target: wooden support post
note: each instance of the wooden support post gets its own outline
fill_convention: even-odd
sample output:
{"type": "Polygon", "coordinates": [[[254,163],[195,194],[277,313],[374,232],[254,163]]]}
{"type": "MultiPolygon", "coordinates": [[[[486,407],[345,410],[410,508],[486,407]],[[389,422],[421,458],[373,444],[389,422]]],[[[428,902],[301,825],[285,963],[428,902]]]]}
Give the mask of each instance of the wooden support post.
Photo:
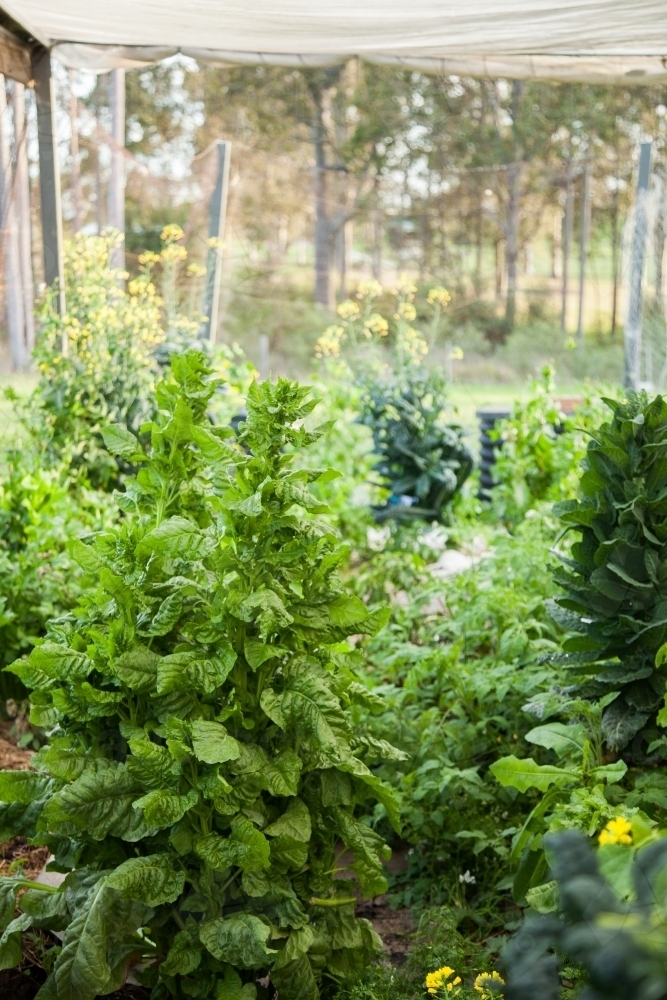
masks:
{"type": "Polygon", "coordinates": [[[25,89],[22,83],[14,80],[13,89],[13,103],[16,153],[15,184],[19,254],[19,261],[23,299],[26,350],[30,356],[34,348],[35,336],[34,307],[34,279],[32,261],[32,227],[30,207],[30,188],[27,149],[27,131],[25,109],[25,89]]]}
{"type": "MultiPolygon", "coordinates": [[[[55,305],[61,316],[65,311],[65,297],[61,195],[56,126],[54,83],[51,72],[50,52],[45,48],[35,48],[33,55],[33,75],[35,86],[39,156],[40,190],[44,268],[44,276],[47,286],[57,286],[55,305]]],[[[62,352],[66,356],[68,347],[65,333],[63,332],[62,352]]]]}
{"type": "Polygon", "coordinates": [[[231,143],[220,139],[215,146],[217,157],[217,173],[215,187],[211,198],[209,214],[209,247],[207,257],[207,271],[202,312],[205,317],[199,332],[200,339],[215,343],[217,330],[223,259],[223,246],[229,183],[229,173],[231,153],[231,143]]]}
{"type": "MultiPolygon", "coordinates": [[[[111,173],[109,187],[109,225],[124,235],[125,229],[125,69],[116,69],[111,72],[110,100],[112,117],[111,173]]],[[[124,243],[120,243],[113,253],[113,265],[123,271],[125,267],[125,256],[124,243]]]]}
{"type": "Polygon", "coordinates": [[[71,136],[70,146],[71,158],[71,179],[74,214],[73,219],[73,227],[75,234],[80,231],[82,223],[82,204],[80,174],[80,164],[78,122],[78,99],[75,92],[76,76],[76,71],[70,68],[69,75],[70,104],[69,109],[71,136]]]}
{"type": "Polygon", "coordinates": [[[570,249],[571,245],[573,224],[573,194],[572,190],[573,174],[572,158],[570,156],[567,161],[565,180],[565,209],[564,213],[561,245],[562,249],[562,280],[561,303],[561,330],[566,333],[567,327],[569,268],[570,249]]]}
{"type": "Polygon", "coordinates": [[[584,165],[582,192],[581,217],[579,293],[577,340],[579,344],[583,342],[584,306],[587,250],[588,241],[589,219],[590,184],[590,160],[587,155],[584,165]]]}
{"type": "Polygon", "coordinates": [[[638,390],[640,383],[641,340],[642,326],[642,287],[647,226],[647,204],[651,161],[652,141],[641,142],[631,259],[629,301],[627,319],[625,329],[625,387],[630,389],[638,390]]]}
{"type": "Polygon", "coordinates": [[[25,342],[25,329],[19,260],[17,217],[13,186],[13,176],[10,147],[8,113],[4,75],[0,75],[0,152],[1,198],[0,205],[2,218],[3,256],[6,313],[13,369],[18,372],[27,368],[28,358],[25,342]]]}

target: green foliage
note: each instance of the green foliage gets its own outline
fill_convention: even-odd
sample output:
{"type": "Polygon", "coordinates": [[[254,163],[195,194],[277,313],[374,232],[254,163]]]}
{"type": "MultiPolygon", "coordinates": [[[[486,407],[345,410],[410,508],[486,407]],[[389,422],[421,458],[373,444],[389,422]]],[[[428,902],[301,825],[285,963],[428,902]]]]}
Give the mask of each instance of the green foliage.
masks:
{"type": "Polygon", "coordinates": [[[578,405],[574,414],[568,417],[563,413],[559,401],[555,398],[554,370],[549,366],[544,366],[540,379],[533,381],[528,401],[515,403],[510,417],[497,423],[494,434],[499,444],[493,469],[494,486],[492,494],[493,509],[509,525],[517,524],[530,508],[543,501],[554,502],[572,498],[576,495],[580,474],[580,464],[585,454],[589,434],[603,419],[602,405],[593,397],[588,396],[578,405]]]}
{"type": "Polygon", "coordinates": [[[576,531],[580,536],[555,577],[565,592],[552,606],[552,614],[562,626],[575,634],[563,642],[563,660],[575,678],[583,679],[582,691],[594,697],[616,691],[616,697],[608,702],[602,718],[604,737],[611,750],[625,750],[641,760],[646,744],[652,741],[656,711],[665,691],[665,675],[663,663],[655,664],[656,653],[667,637],[667,601],[665,597],[667,518],[663,489],[667,470],[667,403],[659,396],[652,400],[643,392],[630,394],[627,402],[606,401],[612,412],[612,420],[600,426],[587,448],[580,488],[582,498],[563,501],[554,508],[566,531],[576,531]]]}
{"type": "Polygon", "coordinates": [[[583,969],[587,986],[582,996],[594,1000],[650,1000],[667,996],[667,925],[665,917],[665,876],[667,872],[667,839],[649,835],[636,842],[637,849],[619,844],[603,845],[594,854],[583,834],[571,830],[546,837],[545,844],[558,892],[554,913],[528,916],[519,933],[505,951],[503,957],[508,973],[503,993],[507,1000],[557,1000],[561,996],[559,972],[563,957],[583,969]]]}
{"type": "Polygon", "coordinates": [[[381,372],[365,380],[361,421],[372,429],[375,450],[381,457],[374,467],[392,494],[389,504],[375,511],[379,520],[389,517],[432,520],[446,520],[448,506],[472,471],[473,459],[464,442],[461,428],[447,421],[444,377],[435,369],[426,370],[408,367],[388,376],[381,372]],[[406,507],[400,502],[403,495],[412,498],[412,505],[406,507]]]}
{"type": "MultiPolygon", "coordinates": [[[[575,828],[592,837],[614,816],[627,793],[618,783],[623,781],[628,770],[624,761],[605,762],[603,755],[603,739],[601,719],[605,703],[593,704],[579,699],[565,704],[565,713],[570,721],[566,724],[552,720],[532,729],[525,735],[525,742],[553,753],[558,762],[541,764],[530,757],[520,759],[513,755],[499,759],[490,766],[491,772],[503,787],[513,788],[522,794],[534,789],[543,793],[514,837],[509,861],[514,869],[513,892],[515,901],[522,904],[531,903],[543,893],[548,866],[542,839],[546,833],[575,828]]],[[[624,808],[624,814],[629,816],[639,812],[637,805],[624,808]]],[[[538,700],[528,707],[535,712],[540,704],[538,700]]]]}
{"type": "Polygon", "coordinates": [[[163,336],[160,326],[160,309],[153,285],[143,276],[128,283],[126,292],[121,285],[121,274],[109,262],[118,238],[112,234],[100,237],[78,235],[65,248],[66,314],[59,316],[48,298],[41,311],[41,330],[34,358],[40,376],[38,385],[27,404],[23,419],[25,426],[40,440],[47,462],[58,465],[62,460],[80,472],[91,486],[110,489],[119,482],[118,462],[105,450],[100,430],[108,423],[119,423],[135,432],[152,415],[152,396],[157,370],[154,352],[163,336]]]}
{"type": "MultiPolygon", "coordinates": [[[[367,655],[374,698],[366,711],[356,710],[360,723],[374,740],[388,740],[410,756],[385,762],[379,772],[401,792],[405,839],[415,847],[408,855],[408,868],[393,882],[396,895],[409,906],[446,902],[461,908],[486,929],[502,924],[496,887],[507,871],[512,837],[523,824],[526,808],[516,794],[500,789],[488,768],[499,754],[517,752],[528,726],[521,706],[536,697],[553,677],[553,671],[538,662],[541,654],[557,649],[558,636],[544,609],[544,598],[554,591],[545,550],[556,526],[549,518],[534,517],[522,523],[515,538],[500,529],[488,537],[489,554],[469,570],[443,581],[432,577],[424,564],[400,603],[393,604],[391,624],[369,643],[367,655]]],[[[405,551],[379,553],[377,558],[386,569],[388,555],[405,564],[405,551]]],[[[370,571],[363,571],[354,575],[362,594],[370,571]]],[[[375,813],[379,829],[386,829],[381,807],[375,813]]]]}
{"type": "MultiPolygon", "coordinates": [[[[84,573],[68,553],[69,546],[74,539],[107,525],[112,520],[108,497],[86,489],[72,493],[70,480],[61,470],[40,468],[38,458],[28,450],[17,451],[4,455],[5,465],[0,483],[0,665],[5,666],[30,651],[35,642],[44,635],[47,621],[72,608],[81,594],[84,573]]],[[[26,691],[16,678],[0,673],[0,698],[22,697],[26,691]]]]}
{"type": "MultiPolygon", "coordinates": [[[[62,949],[49,982],[60,1000],[89,1000],[116,987],[124,958],[132,952],[144,962],[143,981],[155,987],[155,996],[225,997],[232,992],[252,1000],[256,977],[268,974],[284,1000],[316,998],[322,977],[339,981],[362,971],[379,948],[371,924],[354,916],[355,888],[370,896],[386,891],[382,862],[390,851],[363,817],[364,803],[378,801],[398,825],[397,796],[369,767],[378,751],[353,733],[349,708],[366,694],[352,669],[355,658],[344,638],[353,633],[375,633],[387,619],[344,590],[336,572],[346,554],[329,526],[315,518],[323,509],[307,485],[330,475],[326,470],[293,469],[289,453],[316,440],[319,432],[304,430],[303,421],[315,406],[306,389],[287,381],[251,385],[239,445],[230,429],[212,426],[206,414],[216,383],[202,353],[173,357],[171,373],[157,388],[157,415],[147,432],[151,447],[147,454],[122,424],[105,430],[106,445],[141,469],[116,499],[126,515],[117,528],[101,533],[92,545],[76,544],[73,554],[98,583],[84,595],[75,613],[52,623],[47,638],[27,659],[9,668],[32,690],[32,721],[52,729],[51,743],[36,756],[34,772],[0,772],[1,827],[49,845],[56,869],[69,873],[59,893],[58,921],[66,926],[62,949]],[[351,851],[347,863],[336,853],[338,843],[351,851]]],[[[20,929],[37,925],[31,912],[23,911],[20,929]]]]}

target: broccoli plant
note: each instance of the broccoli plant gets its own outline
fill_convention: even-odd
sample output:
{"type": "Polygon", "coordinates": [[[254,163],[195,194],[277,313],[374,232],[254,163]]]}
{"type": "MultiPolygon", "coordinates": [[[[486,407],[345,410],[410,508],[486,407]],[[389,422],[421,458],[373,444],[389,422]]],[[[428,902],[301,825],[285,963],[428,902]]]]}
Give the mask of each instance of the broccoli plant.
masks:
{"type": "Polygon", "coordinates": [[[564,642],[564,662],[586,680],[583,690],[595,697],[618,692],[604,710],[603,729],[608,746],[615,751],[627,749],[639,758],[658,733],[654,728],[656,710],[664,695],[666,674],[664,664],[655,665],[656,654],[667,638],[667,405],[660,395],[652,400],[643,392],[630,394],[627,402],[605,401],[612,411],[612,420],[599,428],[588,445],[580,487],[581,499],[563,501],[554,507],[566,529],[581,534],[555,578],[566,593],[552,604],[554,618],[575,635],[564,642]]]}
{"type": "Polygon", "coordinates": [[[75,543],[75,555],[99,583],[72,614],[51,623],[50,633],[27,659],[10,667],[32,691],[32,720],[52,730],[51,743],[36,755],[34,771],[0,772],[0,828],[48,846],[55,857],[52,868],[68,874],[58,892],[36,886],[19,899],[20,916],[10,920],[21,879],[5,879],[0,965],[17,960],[19,933],[32,926],[64,930],[62,949],[41,996],[63,1000],[88,1000],[117,988],[131,960],[142,966],[138,976],[158,999],[170,996],[253,1000],[257,978],[267,977],[285,1000],[315,998],[322,978],[338,981],[365,968],[379,945],[370,923],[354,917],[357,892],[370,897],[385,890],[382,861],[390,851],[360,815],[367,800],[379,800],[395,825],[399,824],[396,800],[367,764],[398,752],[385,742],[354,736],[348,708],[369,697],[351,669],[349,634],[375,633],[387,619],[345,592],[336,571],[346,552],[316,515],[322,511],[307,485],[333,473],[290,468],[293,446],[303,447],[320,433],[305,431],[302,421],[315,406],[306,389],[288,381],[251,385],[238,444],[231,430],[213,426],[205,415],[216,383],[202,353],[174,356],[170,375],[157,388],[157,418],[146,430],[149,451],[121,424],[105,430],[106,447],[140,469],[117,500],[127,516],[89,545],[75,543]]]}

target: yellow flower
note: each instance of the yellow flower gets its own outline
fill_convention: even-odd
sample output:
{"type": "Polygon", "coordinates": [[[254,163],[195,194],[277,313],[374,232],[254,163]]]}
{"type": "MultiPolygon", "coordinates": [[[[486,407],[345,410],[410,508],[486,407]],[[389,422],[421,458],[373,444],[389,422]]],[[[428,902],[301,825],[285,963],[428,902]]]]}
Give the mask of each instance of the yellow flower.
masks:
{"type": "Polygon", "coordinates": [[[489,992],[488,987],[491,982],[496,982],[504,986],[505,981],[501,977],[498,972],[494,971],[491,973],[483,973],[477,976],[474,982],[474,989],[482,995],[480,1000],[489,1000],[498,995],[494,992],[489,992]]]}
{"type": "Polygon", "coordinates": [[[201,277],[205,275],[207,271],[206,267],[200,264],[192,262],[188,265],[186,270],[189,275],[195,277],[201,277]]]}
{"type": "Polygon", "coordinates": [[[360,282],[357,289],[357,299],[369,298],[371,299],[376,298],[382,295],[383,291],[382,285],[376,279],[368,279],[360,282]]]}
{"type": "Polygon", "coordinates": [[[149,265],[154,264],[159,262],[160,258],[159,254],[157,254],[151,251],[147,251],[138,256],[138,260],[139,264],[144,265],[149,265]]]}
{"type": "Polygon", "coordinates": [[[315,352],[317,358],[337,358],[340,354],[340,345],[342,340],[345,339],[345,329],[341,326],[330,326],[325,330],[316,343],[315,352]]]}
{"type": "Polygon", "coordinates": [[[396,285],[395,291],[397,295],[401,295],[409,300],[413,297],[417,290],[417,288],[412,279],[404,275],[398,278],[396,285]]]}
{"type": "Polygon", "coordinates": [[[167,224],[163,229],[160,236],[161,240],[167,244],[170,244],[178,241],[183,238],[184,232],[180,226],[172,223],[173,224],[167,224]]]}
{"type": "Polygon", "coordinates": [[[207,246],[212,249],[217,250],[221,250],[225,248],[225,243],[222,239],[215,237],[210,237],[207,241],[207,246]]]}
{"type": "Polygon", "coordinates": [[[176,243],[171,243],[166,245],[161,254],[161,260],[169,262],[183,260],[187,258],[187,252],[186,248],[176,243]]]}
{"type": "Polygon", "coordinates": [[[387,336],[389,329],[389,325],[387,320],[378,313],[372,313],[364,322],[364,331],[368,337],[374,334],[381,336],[387,336]]]}
{"type": "Polygon", "coordinates": [[[450,353],[450,358],[453,360],[461,360],[464,358],[464,354],[463,350],[459,347],[455,346],[452,349],[450,353]]]}
{"type": "Polygon", "coordinates": [[[395,316],[398,319],[403,319],[409,322],[413,322],[416,318],[416,308],[411,302],[401,302],[398,307],[395,316]]]}
{"type": "Polygon", "coordinates": [[[446,288],[439,286],[430,289],[427,298],[428,304],[438,304],[445,307],[451,300],[451,296],[446,288]]]}
{"type": "Polygon", "coordinates": [[[358,304],[351,300],[345,300],[337,307],[337,315],[344,320],[349,320],[358,316],[360,312],[358,304]]]}
{"type": "Polygon", "coordinates": [[[599,845],[614,844],[630,845],[632,842],[631,825],[625,817],[616,817],[608,822],[605,828],[599,835],[599,845]]]}
{"type": "Polygon", "coordinates": [[[428,993],[434,995],[444,988],[449,993],[458,992],[460,991],[454,988],[459,986],[461,982],[461,978],[457,976],[448,983],[450,976],[455,975],[455,970],[447,966],[445,966],[426,975],[425,984],[428,993]]]}

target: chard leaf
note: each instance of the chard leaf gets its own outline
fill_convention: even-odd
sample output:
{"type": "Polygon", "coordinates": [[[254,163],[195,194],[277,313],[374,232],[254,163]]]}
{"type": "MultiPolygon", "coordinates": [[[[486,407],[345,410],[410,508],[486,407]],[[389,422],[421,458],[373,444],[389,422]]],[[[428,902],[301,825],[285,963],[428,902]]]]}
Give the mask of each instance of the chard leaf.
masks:
{"type": "Polygon", "coordinates": [[[181,516],[176,515],[164,521],[141,539],[138,547],[140,551],[154,551],[170,559],[178,558],[190,561],[196,561],[202,559],[213,550],[214,544],[210,538],[204,534],[195,523],[181,516]]]}
{"type": "Polygon", "coordinates": [[[109,834],[131,842],[136,841],[152,832],[133,808],[133,803],[141,790],[132,774],[128,772],[124,765],[104,760],[95,760],[89,765],[77,779],[56,793],[45,807],[45,819],[57,827],[61,824],[73,823],[78,828],[86,831],[94,840],[101,840],[109,834]]]}
{"type": "Polygon", "coordinates": [[[275,821],[265,828],[264,833],[269,836],[274,837],[285,835],[303,843],[307,843],[311,839],[312,829],[310,813],[304,802],[300,798],[295,798],[289,804],[285,812],[275,821]]]}
{"type": "Polygon", "coordinates": [[[112,454],[123,458],[128,461],[135,461],[145,459],[145,455],[138,441],[132,433],[123,424],[113,424],[102,428],[102,436],[107,450],[112,454]]]}
{"type": "Polygon", "coordinates": [[[44,777],[31,770],[20,770],[16,771],[0,771],[0,802],[17,803],[27,805],[42,795],[46,789],[48,782],[44,777]]]}
{"type": "Polygon", "coordinates": [[[157,668],[160,657],[145,646],[137,645],[111,662],[111,669],[116,676],[135,693],[142,694],[155,690],[157,678],[157,668]]]}
{"type": "Polygon", "coordinates": [[[275,973],[272,972],[272,980],[280,992],[280,996],[288,1000],[318,1000],[320,994],[311,965],[305,953],[298,959],[276,969],[275,973]]]}
{"type": "Polygon", "coordinates": [[[189,934],[185,931],[178,931],[170,949],[160,969],[163,973],[170,976],[181,975],[188,975],[196,970],[201,963],[202,953],[193,943],[189,934]]]}
{"type": "Polygon", "coordinates": [[[6,926],[0,938],[0,971],[18,966],[22,958],[22,933],[32,926],[32,918],[27,914],[21,914],[6,926]]]}
{"type": "Polygon", "coordinates": [[[83,680],[89,675],[93,668],[93,663],[84,653],[78,652],[60,644],[48,641],[35,648],[30,655],[29,662],[32,666],[42,671],[50,678],[70,682],[83,680]]]}
{"type": "Polygon", "coordinates": [[[231,916],[216,918],[203,924],[200,929],[200,939],[209,952],[217,959],[229,963],[237,968],[246,969],[260,968],[266,965],[277,953],[266,946],[270,933],[270,927],[253,914],[241,913],[231,916]]]}
{"type": "Polygon", "coordinates": [[[166,789],[152,790],[132,803],[134,808],[142,811],[146,823],[158,829],[162,829],[178,822],[186,812],[195,806],[199,800],[199,796],[196,790],[192,789],[185,795],[181,795],[174,791],[166,789]]]}
{"type": "Polygon", "coordinates": [[[128,859],[116,868],[114,872],[106,877],[107,885],[131,899],[142,902],[151,907],[172,902],[182,893],[185,881],[185,871],[175,871],[171,856],[166,853],[128,859]]]}
{"type": "Polygon", "coordinates": [[[239,758],[240,748],[237,741],[227,733],[226,729],[220,723],[197,720],[192,723],[192,742],[195,755],[197,759],[209,764],[222,763],[239,758]]]}

